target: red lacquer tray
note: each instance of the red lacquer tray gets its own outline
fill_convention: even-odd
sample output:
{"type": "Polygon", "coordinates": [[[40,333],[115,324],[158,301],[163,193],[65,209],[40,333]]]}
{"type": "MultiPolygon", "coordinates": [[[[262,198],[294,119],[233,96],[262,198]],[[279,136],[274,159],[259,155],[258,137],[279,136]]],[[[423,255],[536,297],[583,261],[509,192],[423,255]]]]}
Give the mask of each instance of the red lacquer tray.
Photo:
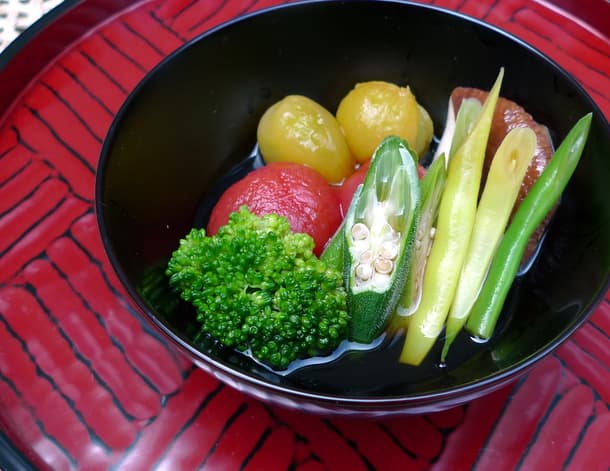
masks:
{"type": "MultiPolygon", "coordinates": [[[[172,352],[133,310],[106,259],[92,207],[96,166],[101,145],[113,117],[128,94],[154,65],[189,39],[224,21],[281,2],[273,0],[86,0],[69,1],[34,26],[0,56],[0,436],[0,466],[61,470],[134,469],[150,470],[231,469],[263,470],[374,469],[533,469],[608,470],[610,466],[610,298],[608,294],[593,316],[572,338],[518,383],[461,407],[430,415],[372,421],[329,419],[266,406],[222,384],[172,352]]],[[[606,29],[610,8],[607,2],[597,2],[598,16],[580,15],[597,22],[597,32],[558,7],[532,0],[440,0],[429,2],[482,19],[512,33],[540,49],[573,74],[610,118],[610,28],[606,29]]]]}

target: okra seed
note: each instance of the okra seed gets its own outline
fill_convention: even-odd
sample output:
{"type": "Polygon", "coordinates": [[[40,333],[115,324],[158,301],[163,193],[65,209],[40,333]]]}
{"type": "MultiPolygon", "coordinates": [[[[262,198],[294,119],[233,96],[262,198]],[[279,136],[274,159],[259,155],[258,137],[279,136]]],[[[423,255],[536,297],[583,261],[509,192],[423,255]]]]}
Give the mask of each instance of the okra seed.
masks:
{"type": "Polygon", "coordinates": [[[351,232],[352,236],[354,240],[363,240],[369,237],[369,230],[367,226],[363,223],[357,223],[352,227],[351,232]]]}
{"type": "Polygon", "coordinates": [[[371,265],[369,264],[365,264],[361,263],[357,265],[356,270],[356,275],[360,280],[365,281],[369,280],[372,276],[373,274],[373,270],[371,265]]]}
{"type": "Polygon", "coordinates": [[[397,257],[398,253],[398,246],[395,242],[391,241],[386,241],[382,243],[379,252],[380,256],[384,258],[389,260],[393,260],[397,257]]]}
{"type": "Polygon", "coordinates": [[[435,237],[436,229],[435,227],[431,227],[430,229],[430,233],[429,234],[430,238],[434,238],[435,237]]]}
{"type": "Polygon", "coordinates": [[[373,261],[373,253],[371,250],[367,250],[363,252],[362,253],[359,258],[359,262],[362,264],[371,264],[373,261]]]}
{"type": "Polygon", "coordinates": [[[415,241],[415,247],[418,251],[421,247],[421,243],[422,244],[421,240],[417,239],[415,241]]]}
{"type": "Polygon", "coordinates": [[[393,261],[383,258],[380,257],[375,260],[374,265],[375,271],[378,273],[385,274],[389,274],[393,271],[394,265],[393,261]]]}
{"type": "Polygon", "coordinates": [[[400,233],[393,228],[389,223],[386,223],[384,227],[384,231],[387,235],[388,240],[397,241],[400,239],[400,233]]]}

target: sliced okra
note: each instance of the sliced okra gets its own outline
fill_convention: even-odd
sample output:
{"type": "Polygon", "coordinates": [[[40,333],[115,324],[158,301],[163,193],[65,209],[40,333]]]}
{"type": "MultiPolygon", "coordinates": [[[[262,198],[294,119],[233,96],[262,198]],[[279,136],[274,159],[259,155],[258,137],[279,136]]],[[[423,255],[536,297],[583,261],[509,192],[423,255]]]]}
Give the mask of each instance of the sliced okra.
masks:
{"type": "Polygon", "coordinates": [[[406,142],[397,137],[392,136],[385,139],[376,150],[370,168],[362,185],[357,189],[344,222],[344,272],[348,294],[348,305],[352,316],[351,340],[367,343],[375,339],[385,328],[395,308],[408,272],[420,202],[420,192],[415,155],[406,142]]]}

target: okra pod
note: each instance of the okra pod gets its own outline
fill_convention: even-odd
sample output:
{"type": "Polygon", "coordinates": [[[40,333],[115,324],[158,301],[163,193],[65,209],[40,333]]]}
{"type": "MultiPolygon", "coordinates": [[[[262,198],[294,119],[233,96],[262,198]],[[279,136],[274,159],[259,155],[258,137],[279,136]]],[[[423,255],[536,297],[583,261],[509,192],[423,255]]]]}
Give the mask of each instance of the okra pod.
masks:
{"type": "Polygon", "coordinates": [[[334,268],[341,273],[343,272],[343,266],[344,258],[343,251],[344,249],[343,222],[335,232],[335,233],[325,246],[320,258],[324,262],[330,267],[334,268]]]}
{"type": "Polygon", "coordinates": [[[445,186],[446,178],[445,157],[441,155],[437,160],[433,161],[421,181],[421,204],[420,217],[417,223],[413,251],[408,276],[397,305],[395,314],[392,319],[392,332],[407,328],[408,321],[415,311],[421,297],[423,275],[433,238],[434,226],[438,213],[440,199],[445,186]]]}
{"type": "Polygon", "coordinates": [[[344,274],[348,297],[348,305],[352,319],[350,338],[356,342],[370,343],[381,333],[386,326],[395,308],[407,275],[420,203],[420,189],[414,152],[409,149],[407,143],[394,135],[385,139],[376,150],[363,184],[359,186],[349,207],[344,223],[344,274]]]}
{"type": "Polygon", "coordinates": [[[515,277],[529,238],[550,210],[560,198],[580,159],[589,132],[592,116],[590,112],[577,122],[557,149],[548,164],[518,208],[497,250],[486,278],[470,313],[466,327],[471,334],[482,339],[490,338],[494,330],[505,300],[515,277]]]}
{"type": "Polygon", "coordinates": [[[419,365],[433,345],[442,330],[454,296],[459,276],[466,253],[474,221],[484,158],[492,120],[503,76],[502,69],[484,105],[480,115],[472,131],[449,161],[447,180],[440,204],[436,234],[424,274],[423,291],[420,305],[410,321],[400,361],[412,365],[419,365]]]}

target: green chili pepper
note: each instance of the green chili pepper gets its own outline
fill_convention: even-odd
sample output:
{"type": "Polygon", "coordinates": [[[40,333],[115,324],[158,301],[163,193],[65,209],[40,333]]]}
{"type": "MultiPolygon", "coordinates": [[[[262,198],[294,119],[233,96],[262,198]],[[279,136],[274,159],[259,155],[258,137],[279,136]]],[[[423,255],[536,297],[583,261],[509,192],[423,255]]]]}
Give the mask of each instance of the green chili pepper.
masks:
{"type": "Polygon", "coordinates": [[[503,235],[522,182],[536,147],[536,134],[529,128],[515,128],[506,135],[493,158],[487,177],[484,189],[477,208],[475,221],[469,244],[469,248],[463,265],[455,295],[447,321],[445,341],[440,360],[444,361],[451,344],[462,328],[478,293],[499,242],[503,235]]]}
{"type": "Polygon", "coordinates": [[[581,156],[589,132],[592,116],[591,112],[580,119],[571,130],[561,144],[518,208],[497,250],[486,278],[465,326],[470,333],[482,339],[488,339],[492,335],[506,297],[515,277],[528,241],[531,235],[558,200],[572,175],[581,156]]]}
{"type": "Polygon", "coordinates": [[[414,153],[409,148],[406,142],[394,136],[385,139],[376,150],[363,184],[359,186],[353,198],[344,222],[344,273],[348,295],[348,305],[352,319],[350,338],[356,342],[368,343],[375,339],[385,328],[395,307],[406,279],[420,204],[420,190],[414,153]]]}
{"type": "Polygon", "coordinates": [[[408,322],[418,305],[421,294],[421,289],[424,270],[432,242],[433,225],[435,224],[438,213],[439,204],[446,180],[445,156],[441,155],[438,159],[434,160],[421,180],[421,205],[420,216],[416,229],[414,245],[408,276],[397,305],[395,314],[392,319],[391,330],[396,331],[407,328],[408,322]]]}
{"type": "Polygon", "coordinates": [[[418,308],[410,321],[404,346],[400,358],[401,362],[418,366],[431,348],[443,328],[453,298],[468,245],[474,221],[484,158],[492,120],[503,76],[502,69],[484,105],[480,115],[471,133],[449,161],[447,180],[440,204],[436,234],[424,275],[422,299],[418,308]]]}

